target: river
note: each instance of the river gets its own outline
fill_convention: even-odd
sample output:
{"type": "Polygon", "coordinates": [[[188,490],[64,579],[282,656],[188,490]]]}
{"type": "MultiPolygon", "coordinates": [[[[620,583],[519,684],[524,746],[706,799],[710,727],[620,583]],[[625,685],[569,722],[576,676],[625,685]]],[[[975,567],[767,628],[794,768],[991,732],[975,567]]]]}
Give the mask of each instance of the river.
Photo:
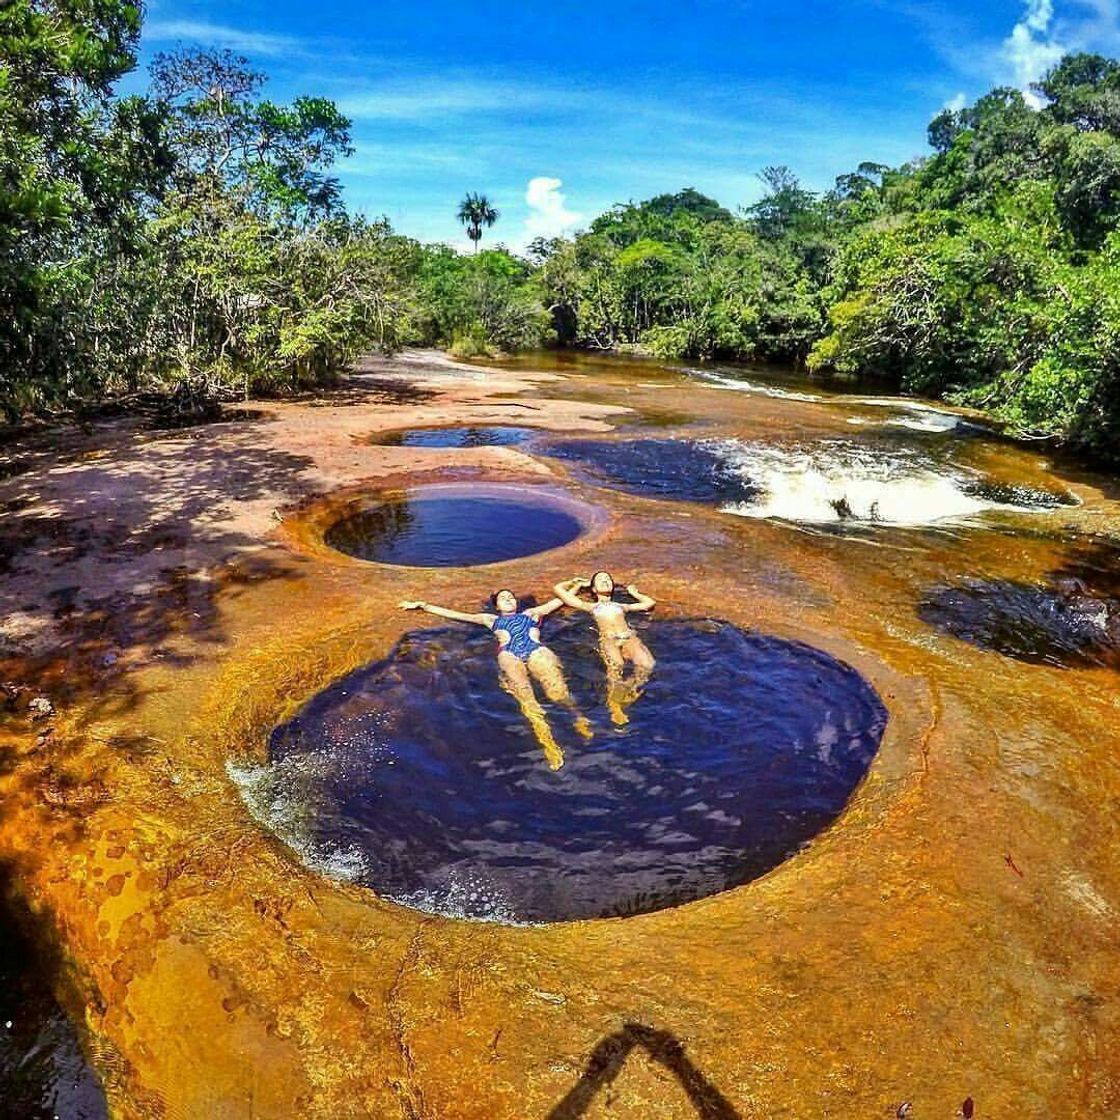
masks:
{"type": "MultiPolygon", "coordinates": [[[[88,996],[87,1025],[119,1115],[545,1117],[604,1091],[616,1116],[805,1116],[946,1115],[1049,1117],[1120,1109],[1115,964],[1119,943],[1120,506],[1115,480],[1037,445],[1007,440],[978,414],[769,369],[650,361],[559,352],[460,370],[428,355],[378,362],[345,397],[264,405],[270,416],[193,433],[121,440],[3,482],[10,532],[46,503],[73,519],[105,514],[96,495],[125,478],[142,510],[117,502],[136,539],[158,509],[180,537],[146,536],[133,554],[97,537],[35,569],[53,587],[113,572],[116,612],[75,604],[67,666],[85,649],[115,675],[65,693],[55,734],[66,749],[47,761],[27,746],[0,830],[0,852],[41,900],[88,996]],[[404,598],[476,609],[501,585],[544,596],[555,580],[605,567],[658,599],[650,646],[676,622],[713,620],[757,641],[776,640],[859,674],[887,712],[845,802],[808,841],[686,904],[618,908],[634,916],[581,922],[485,920],[451,896],[380,898],[352,859],[321,859],[313,769],[260,785],[272,735],[338,682],[388,679],[415,726],[453,685],[466,727],[486,726],[475,683],[457,684],[454,637],[407,638],[430,624],[395,607],[404,598]],[[410,516],[391,518],[394,549],[342,555],[330,531],[382,492],[431,499],[431,487],[509,487],[573,509],[583,531],[492,566],[418,566],[410,516]],[[179,583],[144,582],[154,549],[173,550],[179,583]]],[[[407,803],[409,783],[454,771],[426,765],[385,790],[408,829],[440,831],[440,808],[407,803]]],[[[33,593],[32,534],[12,554],[10,604],[47,629],[33,593]]],[[[664,636],[667,679],[695,682],[707,656],[664,636]]],[[[516,771],[544,816],[550,772],[528,752],[516,771]]],[[[558,781],[593,780],[570,738],[558,781]]],[[[642,743],[592,711],[597,742],[642,743]]],[[[338,798],[361,799],[364,778],[332,777],[338,798]]],[[[681,742],[658,747],[681,758],[692,716],[673,711],[681,742]]],[[[674,803],[688,808],[689,772],[673,774],[674,803]]],[[[654,682],[631,710],[664,710],[654,682]]],[[[654,785],[648,773],[631,783],[614,767],[619,792],[654,785]]],[[[502,725],[532,747],[512,707],[502,725]]],[[[498,771],[483,753],[469,780],[498,771]]],[[[769,698],[765,717],[781,724],[781,704],[769,698]]],[[[473,682],[490,662],[471,651],[473,682]]],[[[454,828],[486,827],[460,813],[454,828]]]]}

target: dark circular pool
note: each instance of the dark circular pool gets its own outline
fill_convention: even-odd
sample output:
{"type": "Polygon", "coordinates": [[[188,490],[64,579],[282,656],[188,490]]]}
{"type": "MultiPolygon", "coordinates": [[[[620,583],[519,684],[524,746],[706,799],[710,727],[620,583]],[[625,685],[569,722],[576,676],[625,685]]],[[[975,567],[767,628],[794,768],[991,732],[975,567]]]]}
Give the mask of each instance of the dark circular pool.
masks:
{"type": "Polygon", "coordinates": [[[537,922],[634,914],[683,903],[747,882],[779,864],[838,816],[864,775],[881,740],[887,714],[873,689],[855,670],[814,648],[707,620],[652,622],[642,633],[659,662],[646,692],[629,708],[631,723],[622,732],[613,728],[604,707],[603,673],[593,630],[581,619],[566,618],[546,628],[545,639],[562,660],[575,696],[596,727],[590,743],[572,733],[566,711],[547,711],[566,758],[561,770],[551,771],[515,702],[498,687],[492,636],[463,626],[406,634],[387,659],[354,672],[320,694],[271,736],[269,764],[237,775],[252,810],[320,869],[352,878],[401,903],[428,911],[474,919],[537,922]]]}
{"type": "Polygon", "coordinates": [[[627,491],[649,497],[708,503],[740,501],[757,493],[757,488],[731,467],[710,443],[687,439],[661,438],[629,439],[600,439],[578,438],[550,441],[540,446],[542,453],[580,465],[599,481],[627,491]]]}
{"type": "Polygon", "coordinates": [[[360,559],[389,564],[422,567],[456,567],[489,564],[538,553],[569,543],[581,534],[583,526],[572,504],[526,490],[444,491],[434,488],[406,493],[399,498],[379,503],[340,520],[326,531],[323,538],[330,547],[360,559]]]}
{"type": "Polygon", "coordinates": [[[518,446],[542,434],[539,430],[526,427],[502,425],[485,426],[425,427],[405,429],[375,435],[370,441],[380,445],[426,448],[468,448],[486,446],[518,446]]]}
{"type": "Polygon", "coordinates": [[[1003,579],[974,578],[929,589],[917,605],[917,615],[929,625],[980,648],[991,650],[1021,661],[1075,668],[1100,665],[1120,669],[1120,541],[1107,537],[1086,536],[1070,540],[1059,564],[1035,584],[1003,579]]]}

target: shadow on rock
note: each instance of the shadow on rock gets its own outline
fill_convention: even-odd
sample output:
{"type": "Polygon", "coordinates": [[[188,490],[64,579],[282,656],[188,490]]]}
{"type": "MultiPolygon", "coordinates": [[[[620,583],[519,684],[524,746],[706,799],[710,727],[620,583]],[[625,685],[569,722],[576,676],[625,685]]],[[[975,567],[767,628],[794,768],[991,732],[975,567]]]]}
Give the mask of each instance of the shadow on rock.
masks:
{"type": "Polygon", "coordinates": [[[671,1033],[639,1024],[629,1023],[617,1032],[604,1038],[592,1051],[581,1079],[548,1115],[547,1120],[578,1120],[588,1114],[599,1094],[609,1088],[619,1075],[633,1050],[639,1046],[677,1078],[700,1120],[741,1120],[740,1114],[688,1056],[682,1043],[671,1033]]]}
{"type": "Polygon", "coordinates": [[[35,930],[29,914],[14,902],[7,870],[0,863],[0,1083],[3,1087],[2,1114],[24,1120],[51,1120],[60,1116],[72,1120],[102,1120],[109,1115],[101,1087],[82,1053],[77,1031],[53,995],[62,965],[46,936],[35,930]]]}
{"type": "Polygon", "coordinates": [[[181,438],[152,443],[135,434],[99,453],[9,479],[0,496],[0,657],[0,679],[15,687],[59,688],[54,701],[71,702],[93,689],[100,690],[127,667],[149,659],[183,662],[192,644],[224,642],[216,599],[263,580],[298,577],[300,560],[263,552],[260,534],[241,522],[226,502],[284,501],[310,488],[300,478],[313,465],[310,457],[254,446],[252,432],[227,431],[221,440],[181,438]]]}

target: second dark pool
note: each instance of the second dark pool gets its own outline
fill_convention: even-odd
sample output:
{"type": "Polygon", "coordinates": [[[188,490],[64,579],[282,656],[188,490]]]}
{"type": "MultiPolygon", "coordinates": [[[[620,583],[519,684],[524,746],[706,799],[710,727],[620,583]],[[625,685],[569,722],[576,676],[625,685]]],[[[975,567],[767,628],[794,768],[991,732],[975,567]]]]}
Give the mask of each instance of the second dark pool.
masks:
{"type": "Polygon", "coordinates": [[[323,538],[330,547],[357,558],[387,564],[421,567],[456,567],[489,564],[542,552],[568,543],[580,535],[584,527],[572,504],[527,489],[502,493],[498,487],[477,492],[420,489],[378,503],[342,519],[326,531],[323,538]]]}

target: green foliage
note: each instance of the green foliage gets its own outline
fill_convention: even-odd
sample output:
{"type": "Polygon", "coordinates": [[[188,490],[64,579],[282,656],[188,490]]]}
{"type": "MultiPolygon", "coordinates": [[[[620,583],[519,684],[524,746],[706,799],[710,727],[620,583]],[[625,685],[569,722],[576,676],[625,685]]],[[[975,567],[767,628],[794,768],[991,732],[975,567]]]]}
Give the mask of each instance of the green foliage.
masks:
{"type": "Polygon", "coordinates": [[[1117,237],[1120,226],[1120,64],[1097,56],[1076,54],[1063,60],[1035,87],[1043,108],[1033,108],[1018,91],[998,88],[960,112],[943,111],[930,126],[931,160],[886,176],[879,214],[853,226],[842,241],[824,294],[829,305],[828,330],[810,351],[810,368],[880,376],[904,388],[989,408],[1008,422],[1012,431],[1057,438],[1120,463],[1120,357],[1117,350],[1120,277],[1117,237]]]}
{"type": "Polygon", "coordinates": [[[747,216],[738,217],[692,189],[614,208],[594,220],[588,231],[573,238],[537,243],[530,249],[557,337],[563,342],[604,348],[639,345],[662,358],[759,358],[802,361],[823,327],[824,311],[814,273],[831,252],[824,218],[813,197],[784,171],[772,175],[772,186],[782,197],[769,197],[747,216]]]}
{"type": "Polygon", "coordinates": [[[545,342],[549,318],[541,303],[539,288],[532,282],[530,266],[501,249],[465,257],[444,246],[430,246],[420,252],[419,294],[424,316],[421,337],[426,344],[448,346],[461,356],[480,356],[539,347],[545,342]]]}
{"type": "Polygon", "coordinates": [[[897,168],[864,162],[822,195],[809,190],[785,167],[764,168],[762,198],[736,215],[693,188],[612,207],[575,236],[535,241],[524,260],[502,249],[479,252],[480,240],[500,215],[484,194],[467,193],[457,212],[476,251],[470,257],[396,236],[386,223],[348,218],[331,167],[350,150],[349,123],[329,100],[305,95],[283,106],[261,96],[265,78],[233,53],[184,50],[157,56],[147,97],[117,98],[113,84],[133,66],[141,12],[123,0],[7,0],[0,10],[0,409],[9,418],[155,389],[185,404],[255,390],[282,392],[334,377],[365,347],[428,343],[474,357],[556,343],[605,348],[638,346],[666,359],[738,358],[806,363],[817,372],[880,377],[892,385],[992,409],[1019,432],[1056,437],[1120,463],[1120,63],[1094,55],[1069,55],[1042,78],[1029,101],[1019,90],[997,88],[959,111],[945,110],[929,124],[930,156],[897,168]]]}
{"type": "Polygon", "coordinates": [[[107,284],[97,265],[108,254],[127,252],[138,222],[141,200],[164,159],[157,124],[138,101],[113,102],[111,84],[133,65],[140,24],[139,10],[130,4],[106,0],[93,4],[64,3],[59,0],[9,0],[0,9],[0,369],[0,410],[11,416],[23,409],[46,406],[97,385],[98,334],[89,327],[90,311],[99,309],[107,284]]]}
{"type": "Polygon", "coordinates": [[[139,18],[136,8],[101,0],[95,5],[20,3],[0,11],[0,248],[0,357],[7,374],[0,388],[0,406],[10,417],[98,400],[106,395],[158,390],[189,407],[200,401],[256,388],[287,389],[335,375],[365,346],[395,347],[414,335],[419,316],[414,287],[418,248],[379,224],[350,221],[339,208],[337,183],[326,173],[336,156],[349,150],[348,123],[329,101],[303,97],[284,107],[257,97],[263,78],[230,53],[183,51],[156,57],[150,97],[113,99],[110,83],[130,67],[139,18]]]}

